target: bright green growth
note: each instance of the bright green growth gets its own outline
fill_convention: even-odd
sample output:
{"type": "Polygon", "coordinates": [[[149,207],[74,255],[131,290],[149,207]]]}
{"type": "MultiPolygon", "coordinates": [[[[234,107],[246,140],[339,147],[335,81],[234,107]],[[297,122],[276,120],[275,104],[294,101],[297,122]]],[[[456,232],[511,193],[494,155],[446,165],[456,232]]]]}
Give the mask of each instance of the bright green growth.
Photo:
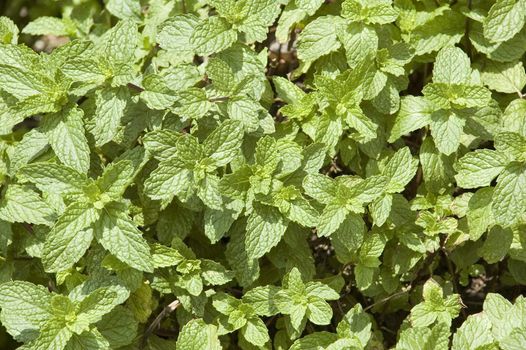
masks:
{"type": "Polygon", "coordinates": [[[27,1],[4,1],[0,7],[0,324],[0,349],[131,350],[288,349],[505,350],[525,348],[524,299],[520,295],[526,282],[526,0],[137,0],[27,1]]]}

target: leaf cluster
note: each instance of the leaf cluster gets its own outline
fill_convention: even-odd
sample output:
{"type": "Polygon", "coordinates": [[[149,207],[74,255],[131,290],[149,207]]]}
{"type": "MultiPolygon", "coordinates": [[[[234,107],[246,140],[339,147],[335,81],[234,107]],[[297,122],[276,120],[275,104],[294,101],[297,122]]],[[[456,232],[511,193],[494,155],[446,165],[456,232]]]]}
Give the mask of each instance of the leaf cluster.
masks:
{"type": "Polygon", "coordinates": [[[255,349],[328,350],[526,349],[526,301],[526,155],[526,0],[82,0],[42,0],[22,10],[18,0],[0,6],[0,91],[0,324],[0,348],[31,350],[162,350],[255,349]]]}

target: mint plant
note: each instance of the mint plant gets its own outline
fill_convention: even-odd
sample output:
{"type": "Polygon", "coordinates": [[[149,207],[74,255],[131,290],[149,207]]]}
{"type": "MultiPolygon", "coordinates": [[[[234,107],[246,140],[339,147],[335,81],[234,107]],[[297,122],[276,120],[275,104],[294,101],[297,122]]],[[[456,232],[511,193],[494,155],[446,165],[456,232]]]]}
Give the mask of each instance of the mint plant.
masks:
{"type": "Polygon", "coordinates": [[[526,347],[525,301],[526,267],[526,0],[93,0],[71,1],[9,1],[0,5],[0,327],[0,349],[73,350],[365,349],[415,350],[420,349],[522,349],[526,347]]]}

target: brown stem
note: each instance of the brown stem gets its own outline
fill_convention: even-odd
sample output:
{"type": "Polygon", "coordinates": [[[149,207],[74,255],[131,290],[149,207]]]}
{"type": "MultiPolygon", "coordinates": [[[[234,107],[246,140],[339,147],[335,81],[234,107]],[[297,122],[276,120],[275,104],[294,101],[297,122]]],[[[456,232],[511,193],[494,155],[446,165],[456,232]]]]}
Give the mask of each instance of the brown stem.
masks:
{"type": "Polygon", "coordinates": [[[32,225],[27,223],[22,223],[22,225],[26,231],[28,231],[32,236],[34,233],[34,231],[32,225]]]}
{"type": "Polygon", "coordinates": [[[128,83],[127,86],[129,89],[139,92],[143,92],[144,90],[143,88],[136,85],[132,83],[128,83]]]}
{"type": "MultiPolygon", "coordinates": [[[[471,42],[469,37],[470,35],[471,26],[470,19],[469,17],[466,17],[465,31],[466,45],[466,50],[468,54],[469,57],[472,58],[472,47],[471,42]]],[[[472,8],[472,0],[468,0],[468,2],[467,4],[470,11],[472,8]]]]}
{"type": "Polygon", "coordinates": [[[216,97],[215,98],[211,98],[210,97],[209,102],[224,102],[228,101],[229,97],[216,97]]]}
{"type": "Polygon", "coordinates": [[[410,284],[409,286],[402,290],[394,294],[388,296],[370,305],[363,309],[364,312],[376,306],[384,303],[394,298],[404,294],[408,292],[412,289],[412,286],[410,284]]]}
{"type": "Polygon", "coordinates": [[[155,329],[157,329],[160,325],[161,321],[171,313],[180,305],[180,301],[176,299],[165,307],[163,309],[152,322],[149,326],[144,332],[141,347],[142,350],[145,347],[147,339],[155,329]]]}
{"type": "MultiPolygon", "coordinates": [[[[441,249],[442,252],[446,261],[447,267],[452,279],[453,288],[456,294],[460,295],[458,288],[456,275],[448,253],[448,252],[444,246],[442,246],[441,249]]],[[[461,312],[464,319],[468,318],[467,317],[467,314],[464,308],[461,308],[461,312]]]]}

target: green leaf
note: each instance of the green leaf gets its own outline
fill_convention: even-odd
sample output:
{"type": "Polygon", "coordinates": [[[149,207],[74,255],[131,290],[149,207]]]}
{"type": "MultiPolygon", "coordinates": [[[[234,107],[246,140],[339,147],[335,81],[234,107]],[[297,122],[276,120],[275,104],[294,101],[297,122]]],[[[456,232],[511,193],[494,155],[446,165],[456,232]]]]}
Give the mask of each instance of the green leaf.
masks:
{"type": "Polygon", "coordinates": [[[491,102],[491,92],[484,87],[480,86],[468,86],[462,85],[458,87],[454,86],[453,85],[452,89],[459,89],[460,94],[455,95],[454,91],[452,96],[450,96],[451,102],[464,108],[485,107],[491,102]]]}
{"type": "Polygon", "coordinates": [[[248,286],[252,284],[259,276],[259,264],[257,259],[250,258],[246,247],[247,247],[245,240],[245,225],[243,221],[239,221],[234,224],[230,232],[231,240],[227,246],[226,255],[228,261],[230,265],[234,270],[237,279],[241,285],[248,286]]]}
{"type": "Polygon", "coordinates": [[[415,49],[415,55],[422,55],[436,51],[446,47],[455,45],[461,40],[465,33],[465,21],[466,17],[459,12],[447,7],[443,6],[431,11],[431,16],[426,16],[427,11],[423,11],[424,18],[416,23],[409,19],[411,26],[410,30],[411,34],[409,41],[415,49]],[[415,24],[419,25],[414,28],[415,24]]]}
{"type": "Polygon", "coordinates": [[[198,160],[200,160],[205,157],[202,145],[201,145],[196,137],[186,134],[179,138],[177,144],[177,156],[180,160],[182,165],[187,168],[193,168],[198,160]]]}
{"type": "Polygon", "coordinates": [[[467,154],[459,160],[456,166],[456,169],[458,173],[455,177],[457,180],[458,185],[464,188],[473,188],[487,186],[501,173],[509,162],[509,158],[502,153],[486,149],[481,149],[467,154]]]}
{"type": "Polygon", "coordinates": [[[18,41],[19,29],[13,21],[7,17],[1,16],[0,19],[0,43],[7,44],[16,44],[18,41]]]}
{"type": "MultiPolygon", "coordinates": [[[[233,202],[234,209],[228,208],[221,210],[205,209],[204,218],[204,223],[205,235],[209,238],[212,243],[218,242],[227,232],[239,214],[238,210],[241,210],[244,205],[240,202],[237,201],[233,202]]],[[[221,182],[219,185],[221,191],[221,182]]]]}
{"type": "Polygon", "coordinates": [[[106,80],[106,76],[102,70],[103,68],[98,65],[97,62],[92,59],[76,58],[77,59],[72,59],[65,62],[61,69],[64,74],[69,78],[75,81],[79,81],[86,84],[89,87],[93,85],[98,86],[102,84],[106,80]]]}
{"type": "Polygon", "coordinates": [[[204,90],[199,88],[189,88],[185,90],[178,92],[175,98],[175,104],[173,108],[174,112],[180,115],[185,119],[199,119],[206,115],[212,106],[204,90]]]}
{"type": "Polygon", "coordinates": [[[277,40],[281,43],[285,43],[289,40],[289,36],[291,28],[297,23],[304,19],[307,14],[304,10],[292,7],[290,8],[285,8],[280,17],[278,21],[278,25],[276,29],[276,36],[277,40]]]}
{"type": "Polygon", "coordinates": [[[30,72],[24,69],[12,66],[7,66],[0,63],[0,76],[2,79],[2,90],[3,90],[11,94],[18,99],[23,99],[42,94],[47,90],[47,86],[51,82],[44,76],[37,72],[30,72]]]}
{"type": "Polygon", "coordinates": [[[441,110],[432,114],[430,124],[431,132],[437,148],[440,152],[446,155],[450,155],[457,150],[460,144],[460,140],[463,132],[463,128],[465,124],[465,120],[458,116],[456,113],[441,110]]]}
{"type": "Polygon", "coordinates": [[[368,3],[358,0],[346,0],[342,5],[342,16],[346,17],[353,21],[363,21],[372,24],[386,24],[395,21],[398,16],[397,11],[392,6],[392,2],[389,0],[379,0],[368,3]]]}
{"type": "Polygon", "coordinates": [[[157,36],[157,40],[161,48],[172,52],[183,57],[188,57],[193,55],[193,49],[191,45],[190,39],[195,27],[198,23],[198,18],[192,14],[187,14],[183,15],[172,16],[170,19],[163,23],[160,31],[157,36]]]}
{"type": "Polygon", "coordinates": [[[353,261],[356,253],[359,249],[363,241],[365,230],[365,224],[361,216],[353,213],[351,213],[335,232],[331,236],[331,242],[334,247],[336,254],[338,260],[343,263],[347,263],[353,261]]]}
{"type": "Polygon", "coordinates": [[[513,313],[514,309],[511,303],[501,295],[489,292],[483,304],[484,315],[488,318],[491,323],[491,332],[497,340],[503,339],[509,335],[514,327],[515,319],[516,315],[513,313]]]}
{"type": "Polygon", "coordinates": [[[327,332],[315,332],[308,335],[300,339],[296,340],[290,348],[290,350],[311,350],[328,349],[330,345],[337,341],[338,338],[336,334],[331,333],[327,332]]]}
{"type": "Polygon", "coordinates": [[[374,57],[378,48],[378,36],[373,27],[371,27],[358,22],[354,22],[346,26],[344,30],[339,33],[339,37],[345,49],[348,64],[353,68],[357,66],[369,57],[374,57]]]}
{"type": "Polygon", "coordinates": [[[491,41],[496,42],[502,42],[510,39],[525,25],[524,4],[523,0],[497,0],[495,4],[491,7],[489,12],[483,23],[484,32],[484,36],[491,41]]]}
{"type": "Polygon", "coordinates": [[[398,193],[403,191],[407,185],[415,175],[418,167],[418,161],[412,157],[409,147],[404,147],[396,152],[386,165],[382,174],[389,178],[389,182],[385,190],[389,193],[398,193]]]}
{"type": "Polygon", "coordinates": [[[372,234],[367,236],[362,245],[360,249],[359,256],[359,261],[365,266],[373,268],[378,267],[380,263],[379,259],[384,249],[386,243],[386,239],[384,235],[380,234],[372,234]]]}
{"type": "Polygon", "coordinates": [[[524,137],[526,134],[524,127],[524,118],[522,113],[526,108],[526,100],[520,99],[512,100],[504,112],[503,117],[503,125],[505,131],[517,132],[524,137]]]}
{"type": "Polygon", "coordinates": [[[80,194],[84,193],[84,187],[89,184],[88,180],[86,176],[69,167],[52,163],[32,163],[21,168],[18,174],[20,180],[32,182],[42,191],[59,193],[63,195],[74,194],[80,194]]]}
{"type": "MultiPolygon", "coordinates": [[[[371,176],[362,181],[359,181],[356,185],[352,187],[351,191],[352,197],[350,201],[352,205],[358,204],[362,206],[372,201],[381,196],[389,182],[388,178],[382,175],[378,175],[376,176],[371,176]]],[[[356,211],[357,208],[353,208],[352,210],[356,211]]],[[[362,212],[362,209],[358,210],[362,212]]]]}
{"type": "Polygon", "coordinates": [[[102,194],[113,200],[117,200],[121,198],[126,188],[130,185],[133,180],[134,169],[133,164],[130,160],[125,159],[109,164],[104,170],[102,176],[97,179],[96,184],[102,194]]]}
{"type": "Polygon", "coordinates": [[[102,349],[107,348],[110,346],[109,342],[103,337],[97,329],[92,329],[79,334],[73,334],[67,345],[65,349],[68,350],[98,349],[102,349]]]}
{"type": "Polygon", "coordinates": [[[153,264],[155,268],[173,266],[177,265],[184,260],[184,256],[176,249],[159,244],[154,244],[151,248],[153,264]]]}
{"type": "Polygon", "coordinates": [[[140,94],[141,98],[148,107],[148,108],[156,110],[161,110],[169,109],[175,102],[177,98],[176,93],[168,87],[164,77],[156,74],[152,74],[145,76],[142,82],[144,89],[140,94]]]}
{"type": "Polygon", "coordinates": [[[184,191],[184,186],[191,182],[192,177],[192,173],[186,169],[180,168],[180,162],[175,159],[169,159],[160,163],[158,168],[152,172],[149,178],[145,182],[145,191],[151,199],[159,199],[168,202],[172,199],[174,195],[181,195],[184,191]]]}
{"type": "Polygon", "coordinates": [[[526,86],[526,73],[523,65],[521,61],[516,62],[502,63],[487,60],[481,73],[481,78],[484,84],[494,91],[505,93],[514,93],[521,94],[522,89],[526,86]]]}
{"type": "Polygon", "coordinates": [[[140,4],[135,1],[131,0],[109,0],[106,5],[106,9],[113,15],[121,19],[128,19],[138,21],[140,21],[141,15],[141,8],[140,4]]]}
{"type": "Polygon", "coordinates": [[[516,160],[521,161],[523,158],[523,153],[526,148],[526,139],[522,136],[520,134],[508,132],[503,132],[495,135],[495,141],[494,145],[496,150],[501,153],[506,155],[511,160],[516,160]]]}
{"type": "Polygon", "coordinates": [[[221,264],[211,260],[203,259],[201,261],[201,275],[203,279],[207,285],[222,285],[232,280],[233,274],[229,271],[221,264]]]}
{"type": "Polygon", "coordinates": [[[399,339],[396,345],[396,350],[429,350],[434,349],[441,350],[445,350],[449,349],[449,340],[450,334],[448,324],[440,323],[430,328],[418,327],[408,328],[402,331],[399,339]]]}
{"type": "Polygon", "coordinates": [[[23,28],[22,33],[34,35],[43,35],[66,36],[75,34],[75,29],[74,24],[66,20],[53,17],[44,16],[40,17],[29,23],[23,28]]]}
{"type": "Polygon", "coordinates": [[[487,186],[502,172],[509,162],[509,159],[506,155],[499,152],[487,149],[483,149],[468,153],[461,158],[459,160],[455,166],[457,173],[455,176],[458,185],[463,188],[474,188],[487,186]]]}
{"type": "Polygon", "coordinates": [[[100,218],[94,225],[95,236],[102,246],[124,263],[136,269],[147,272],[153,272],[153,266],[149,247],[136,225],[123,210],[121,205],[107,205],[100,218]]]}
{"type": "Polygon", "coordinates": [[[494,341],[491,331],[491,323],[484,313],[469,316],[465,322],[458,329],[453,338],[452,349],[457,350],[463,349],[472,350],[480,349],[491,345],[494,341]]]}
{"type": "Polygon", "coordinates": [[[235,97],[228,100],[227,110],[229,117],[234,120],[241,121],[247,131],[252,132],[257,130],[260,122],[259,118],[262,111],[261,105],[257,102],[250,98],[242,97],[235,97]]]}
{"type": "Polygon", "coordinates": [[[526,341],[526,332],[522,329],[518,328],[515,328],[507,338],[499,342],[499,345],[504,349],[520,349],[520,348],[526,341]]]}
{"type": "Polygon", "coordinates": [[[359,142],[364,143],[373,140],[377,137],[377,130],[378,126],[367,117],[363,112],[358,109],[348,110],[346,121],[349,126],[357,130],[360,135],[359,142]]]}
{"type": "Polygon", "coordinates": [[[330,235],[337,230],[344,221],[347,216],[349,212],[345,206],[339,203],[335,202],[336,203],[331,203],[326,206],[320,216],[319,219],[318,226],[317,224],[318,235],[322,237],[330,235]]]}
{"type": "Polygon", "coordinates": [[[97,146],[101,146],[111,141],[116,136],[123,117],[125,108],[129,97],[128,89],[122,88],[106,88],[101,90],[97,90],[96,95],[96,110],[92,120],[88,126],[91,133],[94,137],[97,146]]]}
{"type": "Polygon", "coordinates": [[[324,300],[337,300],[340,296],[335,290],[319,282],[309,282],[304,285],[300,272],[295,266],[284,279],[282,289],[276,293],[275,304],[280,312],[290,316],[290,324],[296,332],[301,333],[305,326],[305,322],[307,318],[313,323],[321,325],[329,324],[332,317],[332,307],[324,300]]]}
{"type": "Polygon", "coordinates": [[[237,35],[228,22],[224,19],[216,16],[212,16],[207,19],[202,21],[196,25],[192,34],[190,37],[190,43],[193,47],[196,53],[201,56],[208,56],[226,49],[230,47],[235,42],[237,35]]]}
{"type": "MultiPolygon", "coordinates": [[[[320,282],[310,282],[306,284],[305,290],[309,296],[316,296],[322,298],[326,300],[335,300],[339,299],[339,293],[334,289],[338,289],[334,285],[330,286],[320,282]]],[[[325,281],[328,283],[330,282],[325,281]]]]}
{"type": "Polygon", "coordinates": [[[365,290],[370,287],[373,282],[375,269],[370,267],[365,266],[361,264],[357,264],[354,270],[354,271],[356,282],[357,287],[361,290],[365,290]]]}
{"type": "Polygon", "coordinates": [[[87,203],[79,202],[75,202],[66,208],[65,212],[59,218],[47,236],[44,246],[42,258],[42,262],[47,272],[58,272],[66,270],[72,267],[85,253],[90,246],[93,238],[93,231],[88,227],[100,218],[100,212],[91,205],[87,203]]]}
{"type": "Polygon", "coordinates": [[[325,325],[329,324],[332,318],[332,309],[330,305],[322,299],[314,297],[314,298],[310,299],[307,308],[307,316],[310,321],[315,324],[320,325],[325,325]]]}
{"type": "Polygon", "coordinates": [[[216,210],[220,210],[223,203],[222,198],[219,187],[219,178],[211,174],[207,174],[201,182],[197,192],[198,197],[202,200],[205,205],[210,208],[216,210]]]}
{"type": "Polygon", "coordinates": [[[493,212],[496,222],[504,227],[511,226],[515,224],[521,220],[526,210],[526,172],[525,165],[516,163],[512,163],[506,167],[498,178],[492,201],[492,206],[493,212]]]}
{"type": "Polygon", "coordinates": [[[0,53],[2,60],[6,65],[21,68],[27,67],[38,63],[40,58],[38,54],[28,47],[23,45],[2,45],[1,48],[0,53]]]}
{"type": "Polygon", "coordinates": [[[237,28],[240,31],[245,33],[245,38],[248,43],[252,43],[256,41],[261,42],[265,40],[267,36],[268,27],[272,25],[274,21],[281,11],[279,2],[272,0],[247,0],[243,2],[243,6],[241,10],[242,20],[240,24],[237,28]]]}
{"type": "Polygon", "coordinates": [[[318,219],[318,213],[304,197],[299,197],[290,202],[290,207],[287,216],[290,220],[295,222],[303,226],[308,227],[313,227],[317,225],[318,219]]]}
{"type": "Polygon", "coordinates": [[[224,122],[209,135],[203,144],[205,152],[217,167],[225,166],[233,160],[238,153],[241,146],[244,133],[240,123],[232,120],[228,120],[224,122]]]}
{"type": "Polygon", "coordinates": [[[264,286],[256,287],[246,292],[243,296],[243,302],[251,305],[254,309],[257,315],[264,316],[271,316],[279,313],[273,301],[275,297],[275,294],[278,292],[279,288],[268,284],[268,286],[264,286]]]}
{"type": "Polygon", "coordinates": [[[2,324],[7,330],[16,340],[25,342],[30,340],[36,338],[41,328],[52,315],[49,305],[52,295],[45,287],[24,281],[12,281],[0,285],[0,306],[1,310],[0,317],[2,324]]]}
{"type": "Polygon", "coordinates": [[[97,329],[91,329],[90,331],[86,331],[80,334],[74,334],[68,342],[65,348],[67,350],[73,350],[96,349],[102,349],[107,348],[110,346],[108,342],[100,333],[97,329]]]}
{"type": "Polygon", "coordinates": [[[513,232],[509,229],[503,229],[498,226],[494,226],[488,233],[483,245],[479,250],[480,256],[484,258],[487,262],[491,264],[496,263],[504,258],[508,252],[513,239],[513,232]]]}
{"type": "Polygon", "coordinates": [[[175,155],[177,140],[180,135],[174,131],[170,130],[160,129],[162,130],[155,130],[146,134],[143,139],[144,146],[146,150],[150,153],[157,159],[161,160],[165,160],[175,155]]]}
{"type": "Polygon", "coordinates": [[[194,319],[185,324],[182,329],[177,340],[177,348],[192,350],[219,350],[222,348],[218,338],[217,327],[213,325],[207,324],[201,319],[194,319]]]}
{"type": "Polygon", "coordinates": [[[139,35],[137,25],[133,22],[129,20],[123,20],[118,22],[115,26],[106,32],[104,34],[100,39],[98,49],[101,55],[117,62],[127,63],[135,61],[135,50],[139,42],[139,35]]]}
{"type": "Polygon", "coordinates": [[[430,278],[424,285],[423,290],[423,295],[424,301],[411,309],[410,320],[413,326],[418,327],[425,327],[431,325],[436,321],[439,323],[445,323],[446,325],[450,325],[452,319],[457,317],[460,311],[461,305],[460,295],[454,294],[444,298],[442,287],[437,282],[430,278]]]}
{"type": "Polygon", "coordinates": [[[307,195],[309,195],[323,204],[327,204],[331,203],[333,199],[337,194],[337,187],[334,182],[334,180],[328,177],[321,174],[308,174],[303,181],[303,186],[307,195]]]}
{"type": "Polygon", "coordinates": [[[433,109],[429,102],[423,97],[406,96],[401,99],[400,109],[397,115],[389,138],[389,142],[393,142],[402,136],[428,125],[431,121],[431,116],[433,109]]]}
{"type": "Polygon", "coordinates": [[[84,299],[78,305],[77,317],[81,319],[89,324],[93,324],[101,320],[103,316],[109,313],[114,307],[122,302],[123,297],[118,294],[125,294],[125,298],[129,297],[129,292],[124,287],[114,286],[115,287],[103,288],[99,288],[91,293],[84,299]],[[118,292],[114,289],[119,289],[119,292],[118,292]]]}
{"type": "Polygon", "coordinates": [[[298,102],[306,96],[306,93],[302,89],[292,82],[287,79],[278,76],[274,76],[272,80],[276,89],[276,92],[279,97],[283,99],[286,103],[290,104],[298,102]]]}
{"type": "Polygon", "coordinates": [[[303,61],[312,62],[325,55],[337,50],[341,45],[337,38],[338,27],[340,24],[340,18],[333,16],[323,16],[317,18],[306,26],[299,36],[298,49],[298,58],[303,61]]]}
{"type": "Polygon", "coordinates": [[[437,54],[435,64],[433,70],[433,82],[437,83],[454,84],[460,84],[469,83],[471,75],[470,59],[466,53],[461,49],[457,47],[448,47],[443,49],[437,54]]]}
{"type": "Polygon", "coordinates": [[[297,7],[304,10],[305,11],[311,16],[318,10],[323,3],[323,1],[321,0],[296,0],[294,1],[297,7]]]}
{"type": "Polygon", "coordinates": [[[270,339],[267,328],[265,324],[261,319],[256,317],[248,320],[244,327],[241,329],[241,333],[246,340],[252,344],[258,346],[264,346],[270,339]]]}
{"type": "Polygon", "coordinates": [[[468,203],[468,207],[469,209],[466,215],[468,221],[469,233],[473,240],[478,240],[490,225],[494,224],[494,220],[491,208],[491,202],[493,194],[493,188],[482,188],[474,193],[468,203]]]}
{"type": "Polygon", "coordinates": [[[57,319],[50,319],[41,329],[38,338],[31,342],[24,348],[35,349],[55,349],[60,350],[65,348],[68,342],[73,335],[73,332],[68,328],[63,320],[57,319]]]}
{"type": "Polygon", "coordinates": [[[349,339],[354,340],[358,339],[362,346],[366,346],[368,343],[372,336],[371,327],[372,326],[370,317],[363,310],[360,304],[357,304],[347,312],[344,317],[340,322],[337,327],[337,332],[340,337],[349,339]]]}
{"type": "Polygon", "coordinates": [[[97,329],[101,334],[109,343],[112,348],[116,348],[130,344],[137,334],[137,323],[132,312],[128,309],[122,306],[117,306],[109,313],[104,315],[101,320],[96,325],[97,329]]]}
{"type": "Polygon", "coordinates": [[[10,222],[23,222],[35,224],[41,224],[50,226],[55,216],[53,209],[40,196],[40,195],[28,186],[14,185],[10,185],[0,201],[0,219],[10,222]]]}
{"type": "Polygon", "coordinates": [[[523,55],[525,51],[520,45],[526,41],[526,31],[522,30],[509,40],[502,42],[492,42],[483,36],[483,27],[482,23],[473,22],[473,27],[470,36],[473,46],[480,52],[485,54],[490,59],[501,62],[510,62],[518,59],[523,55]]]}
{"type": "Polygon", "coordinates": [[[13,97],[6,93],[0,90],[0,104],[2,112],[0,112],[0,120],[1,124],[0,129],[0,134],[2,135],[11,133],[14,126],[24,120],[24,115],[15,112],[17,100],[13,97]]]}
{"type": "Polygon", "coordinates": [[[279,243],[287,227],[287,222],[276,208],[271,207],[254,202],[253,211],[247,220],[246,235],[245,239],[248,258],[256,259],[261,257],[267,253],[275,246],[279,243]]]}
{"type": "Polygon", "coordinates": [[[432,138],[428,137],[423,142],[420,153],[420,161],[422,165],[423,174],[426,187],[437,192],[442,188],[447,187],[453,180],[454,173],[453,166],[454,157],[450,156],[446,156],[438,151],[434,144],[432,138]]]}
{"type": "Polygon", "coordinates": [[[76,170],[83,174],[88,172],[90,165],[90,152],[87,139],[85,135],[84,127],[83,114],[82,110],[75,107],[71,107],[63,110],[59,113],[47,116],[44,119],[43,127],[52,149],[63,164],[76,170]]]}

